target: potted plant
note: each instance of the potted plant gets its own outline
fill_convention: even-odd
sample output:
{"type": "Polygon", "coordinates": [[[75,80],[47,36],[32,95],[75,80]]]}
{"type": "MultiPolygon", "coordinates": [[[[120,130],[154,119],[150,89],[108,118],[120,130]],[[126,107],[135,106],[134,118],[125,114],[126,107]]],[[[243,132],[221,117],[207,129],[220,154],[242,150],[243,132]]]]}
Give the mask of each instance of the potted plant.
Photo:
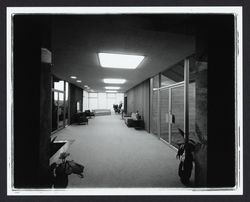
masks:
{"type": "Polygon", "coordinates": [[[182,138],[183,138],[181,142],[178,143],[179,148],[176,156],[180,161],[179,167],[178,170],[178,174],[182,183],[185,185],[188,185],[190,181],[190,179],[192,172],[194,159],[194,155],[193,154],[195,150],[197,144],[199,144],[200,143],[196,142],[193,140],[186,137],[184,131],[182,131],[179,127],[178,129],[182,138]]]}

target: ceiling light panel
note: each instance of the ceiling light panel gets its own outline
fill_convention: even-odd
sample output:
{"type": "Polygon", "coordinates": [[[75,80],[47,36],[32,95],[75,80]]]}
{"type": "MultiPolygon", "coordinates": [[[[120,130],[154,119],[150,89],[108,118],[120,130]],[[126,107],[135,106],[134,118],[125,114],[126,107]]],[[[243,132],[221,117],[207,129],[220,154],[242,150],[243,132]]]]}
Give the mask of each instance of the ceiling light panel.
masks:
{"type": "Polygon", "coordinates": [[[112,90],[110,89],[115,90],[121,89],[119,88],[121,87],[111,86],[106,86],[105,89],[107,89],[112,90]]]}
{"type": "Polygon", "coordinates": [[[110,93],[116,93],[118,91],[112,90],[108,90],[105,92],[110,93]]]}
{"type": "Polygon", "coordinates": [[[114,68],[129,69],[133,69],[137,68],[144,58],[144,56],[136,55],[117,54],[105,53],[99,53],[98,55],[99,57],[100,65],[105,68],[114,68]]]}
{"type": "Polygon", "coordinates": [[[109,78],[102,80],[105,82],[103,83],[110,84],[123,84],[127,81],[124,79],[114,79],[109,78]]]}

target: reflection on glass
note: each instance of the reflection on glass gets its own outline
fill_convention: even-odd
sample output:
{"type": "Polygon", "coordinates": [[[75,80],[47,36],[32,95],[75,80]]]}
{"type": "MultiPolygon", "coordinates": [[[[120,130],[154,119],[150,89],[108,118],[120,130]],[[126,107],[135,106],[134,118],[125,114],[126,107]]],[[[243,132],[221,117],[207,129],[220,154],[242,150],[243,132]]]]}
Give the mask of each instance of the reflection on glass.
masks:
{"type": "Polygon", "coordinates": [[[57,130],[57,126],[58,110],[58,92],[53,92],[52,95],[52,131],[53,131],[57,130]]]}
{"type": "Polygon", "coordinates": [[[52,87],[57,90],[64,91],[64,81],[54,76],[53,77],[53,86],[52,87]]]}
{"type": "Polygon", "coordinates": [[[174,117],[174,121],[171,126],[172,127],[171,132],[171,144],[176,147],[178,148],[177,142],[178,143],[179,143],[183,141],[183,139],[178,130],[178,128],[184,131],[184,86],[180,86],[182,87],[177,87],[172,89],[172,114],[174,117]]]}
{"type": "Polygon", "coordinates": [[[62,128],[64,125],[64,93],[59,93],[58,108],[58,128],[62,128]]]}
{"type": "Polygon", "coordinates": [[[193,141],[198,141],[197,134],[196,136],[195,130],[196,132],[195,125],[195,121],[196,117],[195,116],[196,112],[195,108],[196,110],[196,74],[197,76],[196,67],[196,62],[195,57],[190,57],[189,60],[189,138],[195,140],[193,141]]]}
{"type": "Polygon", "coordinates": [[[157,135],[158,129],[157,131],[158,115],[158,91],[153,91],[152,98],[152,109],[151,124],[151,131],[153,134],[157,135]]]}
{"type": "Polygon", "coordinates": [[[77,100],[77,108],[76,106],[77,112],[81,112],[80,105],[81,105],[79,100],[78,102],[77,100]]]}
{"type": "Polygon", "coordinates": [[[169,68],[163,72],[161,74],[161,87],[166,86],[180,82],[184,81],[184,63],[183,61],[169,68]]]}
{"type": "Polygon", "coordinates": [[[58,129],[63,128],[66,123],[67,125],[68,115],[68,83],[54,76],[51,78],[53,79],[52,86],[53,90],[52,95],[52,132],[57,130],[58,129]],[[66,112],[65,110],[66,108],[66,112]]]}
{"type": "Polygon", "coordinates": [[[153,88],[159,88],[159,75],[157,75],[153,77],[153,88]]]}
{"type": "Polygon", "coordinates": [[[195,132],[195,116],[196,112],[195,107],[196,109],[195,102],[195,82],[191,82],[193,83],[189,83],[189,138],[195,140],[193,141],[197,141],[198,140],[195,132]]]}
{"type": "Polygon", "coordinates": [[[169,142],[169,89],[165,89],[160,91],[160,137],[166,141],[169,142]]]}

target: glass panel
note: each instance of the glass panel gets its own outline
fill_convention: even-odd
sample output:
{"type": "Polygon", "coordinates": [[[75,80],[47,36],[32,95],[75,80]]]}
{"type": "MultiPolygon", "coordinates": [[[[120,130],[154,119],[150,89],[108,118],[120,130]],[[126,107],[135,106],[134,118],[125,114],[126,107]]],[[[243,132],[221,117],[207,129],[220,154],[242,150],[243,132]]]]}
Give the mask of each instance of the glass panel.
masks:
{"type": "Polygon", "coordinates": [[[169,89],[165,89],[160,91],[160,118],[161,116],[160,123],[160,137],[166,141],[169,142],[169,89]]]}
{"type": "Polygon", "coordinates": [[[182,60],[181,62],[169,68],[163,72],[161,74],[161,87],[163,86],[167,86],[173,84],[184,81],[184,63],[182,60]]]}
{"type": "Polygon", "coordinates": [[[106,93],[98,93],[98,103],[99,109],[106,109],[107,105],[106,101],[107,103],[106,93]]]}
{"type": "Polygon", "coordinates": [[[153,88],[159,88],[159,75],[157,75],[153,77],[153,88]]]}
{"type": "Polygon", "coordinates": [[[178,148],[178,147],[177,143],[182,142],[183,142],[184,139],[183,138],[178,130],[178,128],[184,131],[184,86],[180,86],[182,87],[172,88],[172,95],[171,93],[172,101],[172,110],[173,122],[171,125],[171,144],[176,147],[178,148]]]}
{"type": "Polygon", "coordinates": [[[57,90],[64,91],[64,81],[58,78],[54,77],[53,78],[53,88],[57,90]]]}
{"type": "Polygon", "coordinates": [[[122,93],[117,93],[116,96],[116,103],[118,104],[122,104],[122,108],[123,108],[124,98],[124,94],[122,93]]]}
{"type": "Polygon", "coordinates": [[[97,98],[98,96],[98,94],[96,93],[89,93],[89,97],[93,97],[97,98]]]}
{"type": "Polygon", "coordinates": [[[157,125],[158,119],[158,91],[153,91],[152,94],[152,109],[151,124],[151,133],[157,135],[158,135],[157,125]]]}
{"type": "Polygon", "coordinates": [[[98,109],[98,102],[97,98],[89,98],[89,109],[92,110],[98,109]]]}
{"type": "Polygon", "coordinates": [[[107,97],[110,98],[115,98],[116,96],[116,94],[112,93],[107,93],[107,97]]]}
{"type": "Polygon", "coordinates": [[[83,111],[88,110],[88,92],[87,91],[83,91],[83,111]]]}
{"type": "Polygon", "coordinates": [[[195,113],[196,115],[195,107],[196,109],[195,102],[195,82],[189,84],[189,138],[194,140],[196,141],[198,140],[195,132],[195,113]]]}
{"type": "Polygon", "coordinates": [[[58,111],[58,92],[52,92],[52,132],[56,130],[57,130],[57,126],[58,127],[57,125],[58,111]]]}
{"type": "Polygon", "coordinates": [[[177,83],[174,81],[162,74],[161,77],[161,87],[166,86],[177,83]]]}
{"type": "Polygon", "coordinates": [[[107,109],[113,110],[113,105],[116,104],[116,98],[108,98],[107,101],[107,109]]]}
{"type": "Polygon", "coordinates": [[[58,108],[58,128],[62,128],[64,125],[64,93],[59,93],[58,108]]]}

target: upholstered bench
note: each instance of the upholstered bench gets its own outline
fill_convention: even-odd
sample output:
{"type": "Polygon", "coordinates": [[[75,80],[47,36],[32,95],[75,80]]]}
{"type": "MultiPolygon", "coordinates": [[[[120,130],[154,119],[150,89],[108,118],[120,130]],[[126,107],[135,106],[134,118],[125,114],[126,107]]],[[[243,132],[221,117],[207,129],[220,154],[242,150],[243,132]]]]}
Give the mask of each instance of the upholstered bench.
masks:
{"type": "Polygon", "coordinates": [[[111,110],[109,109],[94,109],[96,110],[91,110],[94,112],[95,116],[112,115],[111,114],[111,110]]]}
{"type": "Polygon", "coordinates": [[[131,113],[131,116],[129,117],[124,117],[125,123],[128,127],[138,127],[138,123],[140,126],[142,121],[143,123],[143,120],[141,119],[137,119],[136,113],[131,113]]]}

